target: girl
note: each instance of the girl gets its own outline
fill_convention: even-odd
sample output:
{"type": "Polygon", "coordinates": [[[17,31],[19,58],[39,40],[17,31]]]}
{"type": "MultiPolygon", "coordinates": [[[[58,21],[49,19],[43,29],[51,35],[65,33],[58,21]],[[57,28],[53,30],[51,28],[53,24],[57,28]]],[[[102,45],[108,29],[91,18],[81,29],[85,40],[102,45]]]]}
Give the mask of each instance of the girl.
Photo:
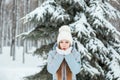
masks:
{"type": "Polygon", "coordinates": [[[73,41],[70,29],[67,25],[62,26],[59,30],[59,33],[57,39],[57,45],[55,49],[49,52],[48,57],[47,69],[49,73],[51,73],[53,76],[53,80],[76,80],[76,73],[77,75],[80,71],[81,62],[80,59],[80,55],[72,45],[73,41]]]}

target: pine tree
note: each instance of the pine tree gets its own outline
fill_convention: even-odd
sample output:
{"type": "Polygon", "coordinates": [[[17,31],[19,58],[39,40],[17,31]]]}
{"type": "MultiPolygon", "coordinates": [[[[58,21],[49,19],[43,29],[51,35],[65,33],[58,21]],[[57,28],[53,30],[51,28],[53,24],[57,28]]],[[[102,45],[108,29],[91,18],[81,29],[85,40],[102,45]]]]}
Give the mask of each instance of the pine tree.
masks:
{"type": "MultiPolygon", "coordinates": [[[[50,50],[51,50],[56,41],[56,37],[58,32],[58,28],[63,25],[69,25],[71,29],[74,40],[74,45],[75,43],[76,48],[80,53],[81,54],[82,66],[81,71],[77,76],[77,80],[120,80],[120,32],[116,30],[116,29],[108,20],[113,19],[120,18],[120,12],[118,11],[109,4],[109,0],[45,0],[42,5],[23,17],[24,23],[30,22],[38,25],[36,26],[26,34],[23,33],[22,36],[24,36],[26,40],[27,39],[37,40],[39,44],[39,47],[37,47],[35,52],[33,53],[43,56],[45,60],[46,60],[46,56],[49,51],[50,50]]],[[[28,76],[27,79],[30,80],[34,80],[38,79],[43,80],[52,80],[51,75],[47,72],[46,67],[46,61],[45,64],[43,67],[43,70],[39,73],[32,76],[28,76]]]]}

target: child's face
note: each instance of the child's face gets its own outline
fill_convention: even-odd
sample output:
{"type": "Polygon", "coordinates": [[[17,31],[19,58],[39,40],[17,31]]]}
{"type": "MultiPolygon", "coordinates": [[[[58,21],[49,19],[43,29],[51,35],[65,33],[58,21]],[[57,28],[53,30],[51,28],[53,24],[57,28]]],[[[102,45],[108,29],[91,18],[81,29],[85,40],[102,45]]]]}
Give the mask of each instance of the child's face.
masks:
{"type": "Polygon", "coordinates": [[[65,50],[69,48],[70,46],[70,42],[67,40],[61,40],[59,44],[60,48],[60,49],[65,50]]]}

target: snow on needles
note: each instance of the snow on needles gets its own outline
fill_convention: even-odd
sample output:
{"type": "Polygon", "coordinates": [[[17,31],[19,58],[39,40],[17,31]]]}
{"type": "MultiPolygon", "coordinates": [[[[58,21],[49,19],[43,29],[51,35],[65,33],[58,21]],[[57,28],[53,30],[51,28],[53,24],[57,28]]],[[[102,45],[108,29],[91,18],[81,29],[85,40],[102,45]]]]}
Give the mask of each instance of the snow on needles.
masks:
{"type": "Polygon", "coordinates": [[[24,23],[32,21],[38,22],[36,23],[41,24],[46,24],[51,22],[52,24],[52,22],[57,23],[60,21],[58,20],[62,20],[59,22],[64,22],[64,20],[68,20],[69,22],[70,18],[69,16],[66,12],[65,14],[65,10],[59,5],[55,3],[57,2],[54,2],[54,0],[50,1],[45,1],[41,6],[37,8],[33,11],[28,14],[22,18],[20,19],[25,21],[24,22],[24,23]],[[48,22],[46,22],[47,19],[48,22]]]}

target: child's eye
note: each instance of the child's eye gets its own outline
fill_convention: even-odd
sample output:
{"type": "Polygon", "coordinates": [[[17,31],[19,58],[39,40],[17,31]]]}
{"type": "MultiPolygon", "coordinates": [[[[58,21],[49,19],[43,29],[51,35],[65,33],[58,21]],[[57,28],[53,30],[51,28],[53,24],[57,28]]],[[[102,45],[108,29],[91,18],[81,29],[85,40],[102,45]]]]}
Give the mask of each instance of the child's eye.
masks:
{"type": "Polygon", "coordinates": [[[63,43],[63,41],[60,41],[60,43],[63,43]]]}
{"type": "Polygon", "coordinates": [[[67,40],[66,43],[69,43],[67,40]]]}

